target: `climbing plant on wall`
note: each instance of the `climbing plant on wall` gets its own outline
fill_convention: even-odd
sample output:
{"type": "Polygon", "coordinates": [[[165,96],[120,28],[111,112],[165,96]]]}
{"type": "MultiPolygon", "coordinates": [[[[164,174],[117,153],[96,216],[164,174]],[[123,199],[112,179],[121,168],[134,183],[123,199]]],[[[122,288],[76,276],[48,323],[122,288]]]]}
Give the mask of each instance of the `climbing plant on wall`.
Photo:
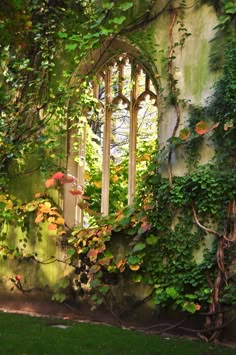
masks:
{"type": "MultiPolygon", "coordinates": [[[[103,2],[99,8],[95,6],[93,1],[74,1],[69,4],[63,1],[11,1],[1,4],[0,25],[4,37],[0,48],[1,64],[0,176],[1,182],[0,207],[0,224],[13,223],[27,230],[27,219],[30,214],[34,215],[36,225],[44,221],[48,221],[48,229],[55,232],[67,247],[66,258],[62,260],[50,260],[67,263],[74,268],[73,285],[77,293],[82,296],[88,282],[91,288],[91,299],[96,304],[108,301],[111,285],[119,282],[120,278],[130,278],[137,283],[143,282],[150,286],[150,299],[162,307],[171,307],[192,314],[196,312],[205,318],[205,327],[198,332],[208,341],[218,337],[224,323],[224,315],[235,302],[235,273],[231,267],[235,252],[235,200],[236,188],[234,176],[235,164],[235,94],[236,90],[235,43],[235,4],[227,0],[215,2],[219,16],[218,30],[227,34],[227,45],[224,53],[222,75],[216,83],[210,103],[204,107],[189,107],[189,123],[179,131],[181,101],[173,68],[176,47],[183,46],[190,34],[184,25],[184,18],[178,13],[188,6],[183,2],[176,8],[171,0],[159,11],[155,13],[155,2],[145,1],[139,17],[131,16],[133,1],[103,2]],[[91,95],[87,84],[96,70],[97,62],[93,63],[91,73],[84,79],[70,69],[57,72],[61,65],[56,54],[62,52],[77,65],[106,40],[108,44],[119,35],[130,37],[131,41],[136,42],[133,32],[158,18],[165,11],[171,15],[169,34],[170,45],[163,58],[167,75],[167,88],[164,92],[167,105],[173,106],[176,114],[176,123],[171,137],[164,148],[158,153],[153,155],[142,179],[134,205],[103,218],[95,213],[77,183],[76,178],[67,174],[57,163],[63,156],[61,149],[66,130],[79,130],[86,107],[96,110],[96,103],[91,95]],[[45,190],[37,193],[33,201],[22,203],[8,192],[9,170],[13,163],[17,165],[19,174],[23,175],[27,170],[25,155],[36,156],[38,167],[46,180],[45,190]],[[83,203],[81,207],[93,216],[93,225],[86,228],[67,229],[65,221],[49,196],[47,191],[52,185],[61,189],[62,184],[72,184],[70,192],[81,196],[83,203]],[[172,176],[172,154],[177,149],[185,149],[188,171],[183,177],[172,176]],[[118,260],[112,248],[112,240],[118,232],[127,237],[128,243],[125,255],[118,260]],[[214,145],[215,157],[204,166],[198,164],[202,144],[208,138],[214,145]],[[174,41],[173,29],[177,22],[182,36],[179,43],[174,41]],[[168,165],[168,179],[160,173],[164,165],[168,165]],[[68,85],[74,75],[78,75],[77,86],[68,85]],[[74,90],[79,94],[75,101],[74,90]]],[[[4,259],[11,255],[17,258],[28,258],[40,263],[44,262],[36,253],[30,254],[24,253],[24,245],[13,249],[6,243],[6,235],[2,232],[0,249],[4,259]]],[[[21,291],[25,291],[21,279],[18,275],[12,282],[21,291]]],[[[54,298],[61,301],[65,299],[66,293],[56,292],[54,298]]],[[[95,171],[91,161],[91,173],[95,171]]],[[[67,287],[69,283],[65,282],[61,286],[67,287]]]]}

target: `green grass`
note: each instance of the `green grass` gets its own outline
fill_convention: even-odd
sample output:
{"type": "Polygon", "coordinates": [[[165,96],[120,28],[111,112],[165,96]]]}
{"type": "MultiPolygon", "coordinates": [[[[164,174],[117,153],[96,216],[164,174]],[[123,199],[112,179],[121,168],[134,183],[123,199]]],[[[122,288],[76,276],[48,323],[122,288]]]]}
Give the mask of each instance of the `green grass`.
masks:
{"type": "Polygon", "coordinates": [[[210,354],[219,355],[217,354],[226,355],[236,354],[236,349],[227,348],[223,347],[205,344],[201,342],[174,338],[165,339],[156,335],[147,335],[129,330],[122,329],[103,325],[95,325],[62,320],[54,320],[46,318],[39,318],[16,314],[0,313],[0,355],[67,355],[74,354],[78,355],[82,354],[97,355],[123,355],[128,354],[143,355],[147,354],[154,355],[166,354],[175,355],[206,355],[210,354]],[[51,326],[53,323],[58,324],[71,325],[65,329],[55,328],[51,326]]]}

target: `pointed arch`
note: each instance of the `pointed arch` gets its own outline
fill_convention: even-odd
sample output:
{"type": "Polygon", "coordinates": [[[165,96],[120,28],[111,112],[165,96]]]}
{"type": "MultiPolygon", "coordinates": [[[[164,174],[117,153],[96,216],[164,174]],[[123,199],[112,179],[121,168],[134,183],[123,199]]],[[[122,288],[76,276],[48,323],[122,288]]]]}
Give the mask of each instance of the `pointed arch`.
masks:
{"type": "MultiPolygon", "coordinates": [[[[102,158],[101,210],[102,214],[107,215],[110,211],[111,165],[111,159],[114,159],[111,150],[118,152],[118,142],[115,148],[114,137],[114,116],[117,121],[117,112],[120,104],[127,113],[123,127],[128,143],[127,153],[128,161],[127,203],[132,204],[136,188],[137,164],[137,141],[139,125],[139,115],[143,108],[143,104],[148,98],[151,102],[156,111],[156,122],[153,127],[145,122],[143,130],[147,129],[146,136],[150,137],[150,131],[155,131],[157,138],[158,105],[159,99],[157,82],[154,80],[155,74],[150,66],[149,62],[145,62],[145,56],[135,48],[119,40],[107,41],[97,50],[91,53],[84,63],[77,68],[72,76],[71,85],[75,87],[78,76],[85,78],[93,78],[91,85],[94,98],[96,99],[102,116],[100,131],[102,158]]],[[[81,185],[85,187],[86,151],[86,123],[78,138],[78,152],[81,162],[80,164],[73,162],[72,149],[73,139],[68,135],[68,154],[67,169],[72,175],[76,175],[81,185]]],[[[72,197],[65,193],[64,210],[65,214],[69,220],[71,225],[82,223],[82,213],[81,209],[78,205],[78,198],[72,197]]],[[[117,139],[120,140],[119,144],[124,146],[124,138],[122,142],[122,133],[120,132],[117,139]]],[[[152,112],[149,118],[155,114],[152,112]]]]}

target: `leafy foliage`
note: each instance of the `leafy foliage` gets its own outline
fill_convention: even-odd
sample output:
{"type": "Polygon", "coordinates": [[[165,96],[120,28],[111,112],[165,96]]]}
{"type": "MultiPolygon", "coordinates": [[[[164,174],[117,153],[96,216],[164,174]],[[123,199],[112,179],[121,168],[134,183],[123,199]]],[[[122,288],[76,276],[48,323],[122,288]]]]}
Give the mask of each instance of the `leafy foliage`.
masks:
{"type": "MultiPolygon", "coordinates": [[[[70,265],[74,270],[72,280],[74,290],[81,298],[89,287],[93,304],[102,304],[113,285],[130,276],[135,283],[144,283],[150,286],[152,301],[157,305],[194,313],[203,309],[212,315],[210,325],[206,321],[206,336],[211,340],[222,325],[221,311],[225,304],[231,304],[235,299],[235,288],[231,282],[236,276],[229,270],[235,251],[235,212],[236,184],[234,179],[236,150],[235,132],[236,48],[232,29],[235,19],[235,4],[227,0],[218,2],[220,14],[218,30],[226,32],[230,38],[225,55],[222,75],[215,85],[215,93],[206,107],[189,107],[189,125],[178,132],[180,100],[173,68],[176,46],[182,47],[190,34],[185,27],[183,17],[178,22],[180,37],[179,43],[173,43],[173,27],[177,19],[177,9],[166,6],[172,17],[172,26],[169,31],[170,46],[168,55],[164,54],[169,92],[166,96],[166,103],[173,106],[177,115],[177,124],[166,146],[157,154],[151,154],[155,142],[141,143],[138,155],[140,185],[134,205],[126,207],[125,185],[128,160],[124,159],[120,166],[111,163],[112,197],[112,214],[103,218],[98,212],[100,206],[101,172],[94,158],[100,153],[90,129],[87,148],[86,189],[80,187],[75,177],[67,174],[59,165],[59,161],[65,158],[64,148],[66,131],[72,137],[78,135],[85,121],[85,112],[97,110],[97,103],[91,95],[90,81],[97,70],[95,61],[88,76],[83,77],[69,68],[58,73],[57,51],[62,51],[77,64],[82,63],[92,50],[97,49],[105,39],[114,39],[119,35],[134,31],[136,25],[127,15],[134,5],[132,1],[102,2],[100,7],[94,6],[92,1],[62,1],[14,0],[1,3],[0,25],[3,35],[0,49],[1,73],[0,104],[1,108],[0,129],[0,180],[1,184],[0,205],[0,223],[3,228],[8,222],[26,231],[30,228],[29,216],[33,215],[36,226],[44,221],[50,233],[54,233],[66,248],[65,257],[61,262],[70,265]],[[8,191],[10,169],[15,164],[21,176],[27,173],[27,157],[34,157],[45,181],[44,191],[38,192],[32,201],[20,201],[8,191]],[[63,184],[71,184],[70,193],[80,198],[80,207],[91,216],[91,225],[85,228],[77,227],[70,231],[60,211],[49,197],[48,190],[53,187],[61,191],[63,184]],[[165,178],[159,173],[167,161],[171,173],[171,153],[181,147],[185,147],[189,172],[183,176],[165,178]],[[215,147],[215,159],[203,166],[198,165],[200,148],[207,138],[215,147]],[[112,245],[112,238],[120,232],[128,242],[126,252],[117,261],[112,245]],[[117,196],[122,198],[122,209],[117,212],[117,196]],[[214,242],[209,249],[209,234],[214,235],[214,242]]],[[[27,258],[40,262],[36,253],[29,254],[25,251],[27,244],[27,238],[14,248],[7,245],[7,235],[2,227],[0,251],[3,257],[27,258]]],[[[66,298],[66,292],[71,282],[67,279],[59,281],[53,299],[63,302],[66,298]]],[[[14,286],[23,292],[21,279],[14,277],[14,286]]],[[[140,27],[147,20],[146,13],[136,19],[140,27]]],[[[129,38],[136,39],[133,33],[129,38]]]]}

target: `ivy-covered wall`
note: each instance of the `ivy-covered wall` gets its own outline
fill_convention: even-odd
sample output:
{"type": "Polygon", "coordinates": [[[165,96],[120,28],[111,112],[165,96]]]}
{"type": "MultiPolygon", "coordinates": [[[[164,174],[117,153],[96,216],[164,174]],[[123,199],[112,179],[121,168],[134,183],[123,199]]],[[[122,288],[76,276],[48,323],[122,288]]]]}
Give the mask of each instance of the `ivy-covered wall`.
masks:
{"type": "MultiPolygon", "coordinates": [[[[130,1],[108,2],[78,1],[64,2],[23,0],[18,3],[10,0],[6,8],[1,6],[0,21],[3,31],[3,43],[0,49],[2,64],[1,70],[0,181],[1,265],[0,272],[2,279],[1,286],[4,293],[12,287],[15,293],[44,292],[58,301],[74,299],[84,300],[84,294],[89,295],[92,306],[103,303],[121,318],[128,312],[138,314],[139,306],[145,305],[158,320],[160,309],[182,311],[185,316],[198,314],[203,328],[198,331],[202,339],[213,340],[219,337],[229,313],[234,306],[235,294],[235,271],[233,265],[235,254],[235,145],[235,38],[235,3],[227,0],[211,1],[130,1]],[[116,214],[100,217],[89,208],[89,204],[75,177],[68,174],[76,175],[73,148],[85,122],[85,112],[97,111],[97,107],[88,84],[110,56],[117,52],[117,43],[122,43],[122,50],[130,50],[147,69],[158,91],[159,151],[148,156],[149,164],[137,191],[135,202],[116,214]],[[93,224],[85,228],[71,227],[76,194],[82,196],[80,207],[93,217],[93,224]]],[[[96,158],[90,158],[90,174],[96,173],[96,158]]],[[[89,151],[94,154],[92,143],[89,151]]]]}

